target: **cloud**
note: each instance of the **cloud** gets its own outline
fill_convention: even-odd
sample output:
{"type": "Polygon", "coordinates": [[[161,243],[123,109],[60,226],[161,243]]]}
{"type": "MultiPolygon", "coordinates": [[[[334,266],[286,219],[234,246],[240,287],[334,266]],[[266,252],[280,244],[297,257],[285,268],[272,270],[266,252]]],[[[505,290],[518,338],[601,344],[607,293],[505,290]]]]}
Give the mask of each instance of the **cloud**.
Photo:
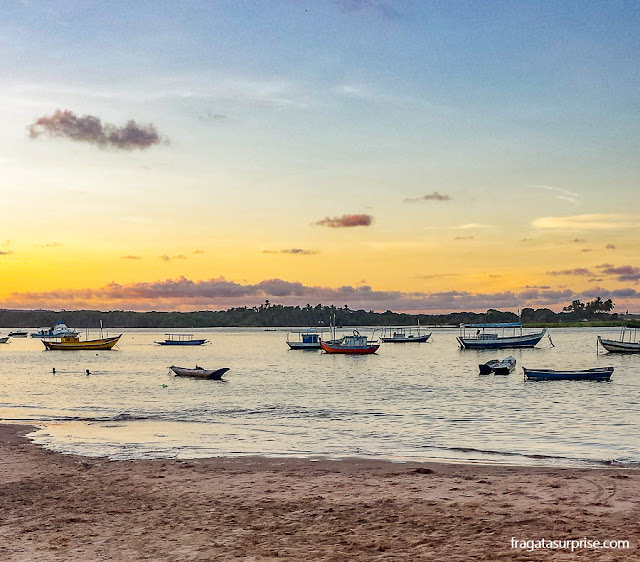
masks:
{"type": "Polygon", "coordinates": [[[14,251],[10,250],[0,250],[0,255],[10,255],[14,254],[14,251]]]}
{"type": "Polygon", "coordinates": [[[613,244],[608,244],[604,247],[607,249],[616,249],[616,246],[613,244]]]}
{"type": "Polygon", "coordinates": [[[637,221],[632,217],[628,215],[618,214],[584,214],[579,215],[560,217],[542,217],[535,219],[532,223],[534,227],[541,229],[572,230],[598,230],[611,229],[632,228],[638,225],[637,221]]]}
{"type": "Polygon", "coordinates": [[[572,269],[568,269],[557,271],[550,271],[546,273],[549,275],[556,276],[563,275],[586,276],[593,276],[594,273],[584,268],[576,268],[572,269]]]}
{"type": "Polygon", "coordinates": [[[124,256],[121,256],[121,259],[132,260],[138,260],[143,259],[139,256],[133,255],[128,255],[124,256]]]}
{"type": "Polygon", "coordinates": [[[46,248],[59,247],[63,246],[63,244],[58,242],[51,242],[51,243],[36,245],[33,246],[35,247],[46,248]]]}
{"type": "Polygon", "coordinates": [[[546,185],[536,185],[532,187],[551,192],[552,196],[558,199],[565,200],[572,203],[576,203],[579,197],[579,194],[565,189],[546,185]]]}
{"type": "Polygon", "coordinates": [[[313,224],[320,226],[327,226],[333,228],[338,228],[362,226],[370,226],[373,221],[373,216],[366,214],[356,214],[352,215],[341,215],[343,216],[333,218],[327,217],[313,224]]]}
{"type": "Polygon", "coordinates": [[[163,261],[168,262],[179,259],[182,260],[188,259],[183,254],[179,254],[174,256],[169,256],[165,254],[166,255],[159,256],[159,258],[163,261]]]}
{"type": "Polygon", "coordinates": [[[589,252],[593,251],[593,250],[589,248],[586,248],[581,250],[583,252],[589,252]]]}
{"type": "Polygon", "coordinates": [[[456,240],[472,240],[476,237],[472,236],[457,236],[453,239],[456,240]]]}
{"type": "Polygon", "coordinates": [[[66,138],[78,142],[83,142],[96,145],[102,148],[114,148],[124,150],[145,149],[162,142],[162,140],[153,124],[141,125],[130,119],[122,128],[108,123],[102,124],[100,118],[91,115],[77,116],[71,111],[58,109],[52,116],[39,117],[28,129],[32,139],[45,135],[66,138]]]}
{"type": "Polygon", "coordinates": [[[609,264],[603,264],[603,266],[597,266],[601,269],[601,273],[609,275],[616,275],[618,281],[624,282],[627,281],[632,281],[636,282],[640,281],[640,268],[629,265],[615,267],[609,264]]]}
{"type": "Polygon", "coordinates": [[[309,255],[318,254],[319,250],[306,249],[298,248],[289,248],[291,249],[271,250],[263,250],[263,253],[272,254],[281,254],[302,255],[309,255]]]}
{"type": "Polygon", "coordinates": [[[203,254],[206,252],[203,250],[197,249],[193,251],[194,256],[196,254],[203,254]]]}
{"type": "Polygon", "coordinates": [[[434,192],[431,194],[425,195],[421,197],[413,198],[405,198],[404,201],[410,203],[426,201],[448,201],[452,199],[449,195],[443,194],[438,193],[440,192],[434,192]]]}
{"type": "Polygon", "coordinates": [[[576,238],[571,241],[574,243],[586,243],[586,239],[576,238]]]}
{"type": "Polygon", "coordinates": [[[452,227],[453,229],[462,230],[472,229],[483,228],[491,228],[491,225],[476,223],[468,223],[464,224],[452,227]]]}

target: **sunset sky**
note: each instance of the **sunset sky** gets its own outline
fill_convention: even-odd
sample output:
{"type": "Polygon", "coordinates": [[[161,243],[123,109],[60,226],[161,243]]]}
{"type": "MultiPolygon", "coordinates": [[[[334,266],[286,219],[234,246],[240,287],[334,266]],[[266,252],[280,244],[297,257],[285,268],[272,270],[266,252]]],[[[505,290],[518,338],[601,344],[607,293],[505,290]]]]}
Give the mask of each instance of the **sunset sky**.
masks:
{"type": "Polygon", "coordinates": [[[172,1],[6,0],[0,4],[0,163],[1,169],[0,308],[202,310],[271,303],[335,305],[377,310],[436,311],[536,308],[560,309],[573,299],[612,298],[618,311],[640,312],[640,40],[640,3],[631,1],[601,1],[219,0],[172,1]]]}

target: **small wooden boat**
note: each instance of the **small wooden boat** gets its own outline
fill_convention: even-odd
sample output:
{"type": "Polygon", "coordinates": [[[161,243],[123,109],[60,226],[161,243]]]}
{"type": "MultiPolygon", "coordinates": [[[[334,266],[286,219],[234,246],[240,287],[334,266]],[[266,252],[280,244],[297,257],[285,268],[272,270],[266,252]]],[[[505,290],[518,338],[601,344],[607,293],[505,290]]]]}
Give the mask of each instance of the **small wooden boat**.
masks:
{"type": "Polygon", "coordinates": [[[507,375],[511,373],[515,368],[516,364],[516,360],[513,356],[508,356],[493,367],[493,371],[495,375],[507,375]]]}
{"type": "Polygon", "coordinates": [[[13,331],[9,332],[8,336],[11,337],[21,338],[25,338],[29,335],[27,331],[17,330],[18,331],[13,331]]]}
{"type": "Polygon", "coordinates": [[[610,379],[615,367],[602,367],[583,370],[569,370],[533,369],[523,368],[525,378],[529,380],[539,381],[560,380],[577,380],[608,381],[610,379]]]}
{"type": "Polygon", "coordinates": [[[321,334],[328,330],[318,330],[314,328],[310,328],[305,330],[293,330],[287,334],[287,338],[286,342],[291,350],[317,350],[321,349],[320,340],[321,342],[321,334]],[[291,339],[289,334],[297,334],[299,339],[291,339]]]}
{"type": "Polygon", "coordinates": [[[373,340],[369,341],[366,336],[361,336],[357,330],[353,330],[353,335],[348,335],[338,340],[324,341],[320,342],[321,347],[327,354],[371,354],[376,352],[380,346],[379,340],[373,340]]]}
{"type": "Polygon", "coordinates": [[[111,350],[118,342],[122,335],[122,334],[114,337],[102,338],[97,339],[80,341],[79,336],[70,336],[62,337],[60,341],[55,341],[41,340],[47,350],[111,350]]]}
{"type": "Polygon", "coordinates": [[[501,363],[499,359],[493,359],[483,364],[479,364],[479,368],[481,376],[482,375],[488,375],[492,373],[495,366],[499,365],[501,363]]]}
{"type": "Polygon", "coordinates": [[[163,341],[155,341],[156,344],[161,345],[174,345],[191,346],[202,345],[209,342],[207,339],[194,339],[193,334],[164,334],[168,337],[163,341]]]}
{"type": "Polygon", "coordinates": [[[221,380],[222,375],[227,372],[230,368],[222,368],[214,370],[207,369],[197,366],[194,368],[186,368],[174,366],[173,365],[169,368],[174,372],[175,376],[182,377],[188,377],[212,380],[221,380]]]}
{"type": "Polygon", "coordinates": [[[421,332],[420,326],[414,327],[400,326],[398,327],[385,327],[381,339],[385,343],[423,343],[427,341],[431,335],[431,333],[427,333],[425,334],[421,332]]]}
{"type": "Polygon", "coordinates": [[[9,343],[10,338],[8,337],[10,336],[5,336],[7,337],[0,337],[0,344],[4,344],[9,343]]]}
{"type": "Polygon", "coordinates": [[[610,353],[640,353],[640,341],[638,341],[638,330],[640,330],[640,324],[629,324],[621,328],[620,336],[618,340],[606,339],[599,336],[597,337],[598,344],[610,353]]]}
{"type": "Polygon", "coordinates": [[[461,349],[489,349],[512,348],[526,348],[535,347],[547,332],[546,328],[539,332],[528,334],[523,334],[522,329],[522,323],[499,323],[477,324],[460,324],[460,333],[457,340],[461,349]],[[494,329],[503,330],[500,332],[488,331],[487,330],[494,329]],[[467,333],[469,329],[472,333],[467,333]],[[473,330],[476,330],[474,335],[473,330]]]}

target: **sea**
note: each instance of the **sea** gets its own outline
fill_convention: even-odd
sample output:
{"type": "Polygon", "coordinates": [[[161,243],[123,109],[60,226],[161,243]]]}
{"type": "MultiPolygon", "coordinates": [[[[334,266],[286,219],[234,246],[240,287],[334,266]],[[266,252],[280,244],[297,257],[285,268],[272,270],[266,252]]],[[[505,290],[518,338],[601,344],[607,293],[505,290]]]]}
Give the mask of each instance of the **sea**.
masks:
{"type": "MultiPolygon", "coordinates": [[[[172,330],[207,338],[211,344],[192,347],[159,346],[168,330],[146,329],[109,330],[109,336],[123,334],[117,347],[110,351],[46,351],[38,338],[14,338],[1,346],[0,420],[38,426],[29,438],[48,449],[62,453],[117,459],[189,458],[252,455],[342,459],[350,456],[398,461],[440,461],[494,464],[574,466],[637,466],[640,461],[640,355],[608,354],[597,346],[597,335],[617,338],[619,328],[584,328],[552,329],[536,348],[519,350],[459,350],[456,329],[434,328],[428,343],[383,343],[376,354],[364,356],[329,355],[319,351],[294,351],[287,348],[287,329],[239,328],[172,330]],[[567,381],[525,382],[521,366],[559,369],[615,366],[610,382],[567,381]],[[230,368],[221,381],[178,378],[170,373],[169,366],[193,367],[197,364],[206,368],[230,368]],[[517,360],[516,370],[508,376],[479,375],[478,364],[512,354],[517,360]]],[[[372,336],[374,328],[360,328],[361,333],[372,336]]]]}

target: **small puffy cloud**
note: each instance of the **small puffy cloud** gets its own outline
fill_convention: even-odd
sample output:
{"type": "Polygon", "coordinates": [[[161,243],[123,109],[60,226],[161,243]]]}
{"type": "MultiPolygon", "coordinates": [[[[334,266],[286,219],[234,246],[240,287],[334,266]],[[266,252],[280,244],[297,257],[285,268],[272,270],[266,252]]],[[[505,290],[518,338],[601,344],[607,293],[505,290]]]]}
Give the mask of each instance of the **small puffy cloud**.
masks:
{"type": "Polygon", "coordinates": [[[602,274],[617,276],[617,280],[622,282],[625,281],[631,281],[636,282],[640,281],[640,268],[629,265],[615,267],[609,264],[605,264],[602,266],[598,266],[601,270],[602,274]]]}
{"type": "Polygon", "coordinates": [[[548,275],[557,276],[563,275],[586,276],[593,276],[594,273],[585,268],[576,268],[572,269],[568,269],[556,271],[551,271],[547,272],[548,275]]]}
{"type": "Polygon", "coordinates": [[[366,214],[350,214],[332,218],[327,217],[313,224],[320,226],[326,226],[332,228],[342,228],[362,226],[370,226],[373,221],[373,216],[366,214]]]}
{"type": "Polygon", "coordinates": [[[608,244],[604,247],[607,249],[611,249],[610,250],[616,249],[616,246],[613,244],[608,244]]]}
{"type": "Polygon", "coordinates": [[[130,119],[125,125],[120,127],[107,123],[103,124],[100,118],[91,115],[77,116],[71,110],[58,110],[51,116],[44,116],[39,118],[28,127],[30,137],[34,139],[44,135],[97,145],[101,148],[113,148],[123,150],[145,149],[162,142],[161,138],[153,124],[141,125],[130,119]]]}
{"type": "Polygon", "coordinates": [[[452,200],[450,196],[445,194],[441,194],[438,192],[434,192],[431,194],[425,195],[421,197],[411,198],[405,198],[403,202],[412,203],[426,201],[447,201],[452,200]]]}
{"type": "Polygon", "coordinates": [[[272,254],[280,254],[301,255],[312,255],[320,253],[318,250],[311,249],[293,248],[289,249],[273,250],[263,250],[263,253],[272,254]]]}
{"type": "Polygon", "coordinates": [[[175,256],[171,256],[164,254],[166,255],[159,256],[159,257],[162,261],[169,262],[175,260],[183,260],[188,259],[183,254],[173,255],[175,256]]]}

